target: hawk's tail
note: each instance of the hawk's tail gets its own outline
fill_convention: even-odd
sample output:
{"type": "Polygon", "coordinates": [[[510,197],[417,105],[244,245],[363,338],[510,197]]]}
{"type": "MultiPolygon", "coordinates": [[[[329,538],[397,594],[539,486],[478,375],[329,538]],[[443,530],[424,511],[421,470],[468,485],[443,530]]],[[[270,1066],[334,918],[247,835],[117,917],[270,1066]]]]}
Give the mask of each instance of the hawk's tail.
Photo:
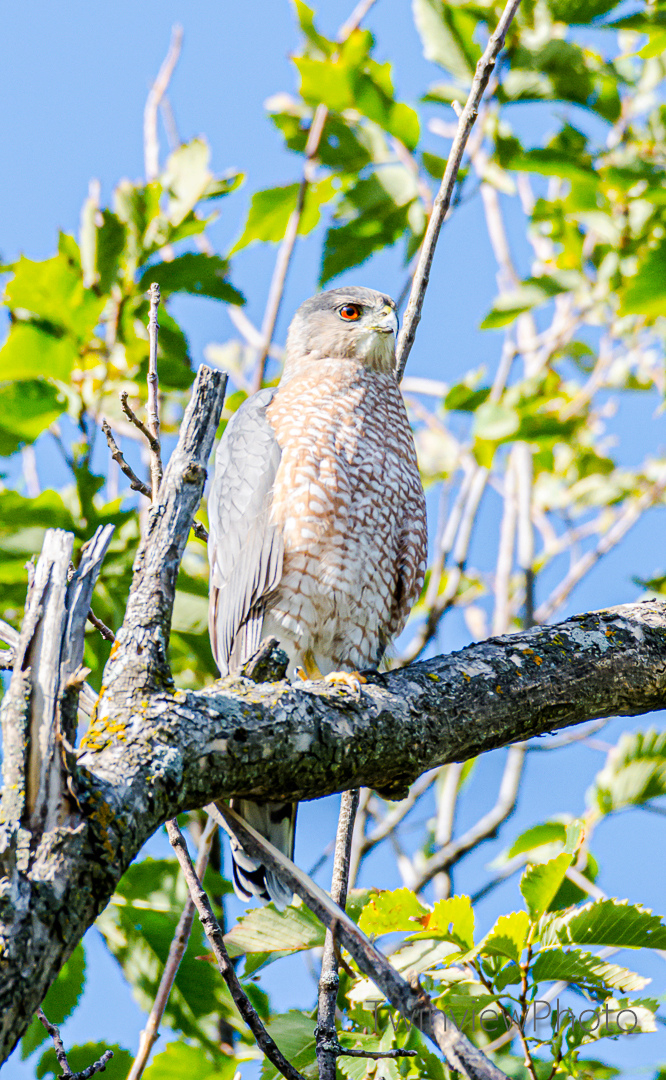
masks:
{"type": "MultiPolygon", "coordinates": [[[[234,889],[240,900],[249,901],[254,895],[269,903],[271,899],[279,911],[284,910],[293,900],[292,891],[279,880],[276,875],[257,859],[249,856],[234,835],[230,833],[234,889]]],[[[244,799],[233,799],[230,803],[231,807],[282,853],[293,859],[297,803],[272,802],[260,804],[244,799]]]]}

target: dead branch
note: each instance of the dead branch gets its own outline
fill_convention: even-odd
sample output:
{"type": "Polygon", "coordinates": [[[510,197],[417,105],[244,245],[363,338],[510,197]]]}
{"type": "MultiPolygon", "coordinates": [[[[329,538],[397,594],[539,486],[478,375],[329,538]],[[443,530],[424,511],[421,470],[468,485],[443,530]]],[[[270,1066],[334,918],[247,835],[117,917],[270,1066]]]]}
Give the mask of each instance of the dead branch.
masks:
{"type": "Polygon", "coordinates": [[[110,450],[112,459],[116,462],[120,469],[130,482],[130,488],[139,492],[149,499],[152,497],[151,489],[144,482],[139,479],[126,461],[115,440],[110,427],[107,421],[103,419],[101,425],[110,450]]]}

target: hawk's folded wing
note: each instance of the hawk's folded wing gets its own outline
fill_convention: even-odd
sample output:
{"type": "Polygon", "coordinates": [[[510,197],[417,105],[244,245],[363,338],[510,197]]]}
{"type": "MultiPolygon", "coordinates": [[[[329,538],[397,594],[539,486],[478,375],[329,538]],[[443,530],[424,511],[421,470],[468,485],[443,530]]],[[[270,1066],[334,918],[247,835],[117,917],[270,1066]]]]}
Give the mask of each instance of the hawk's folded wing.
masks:
{"type": "Polygon", "coordinates": [[[280,447],[265,412],[276,391],[267,388],[245,401],[228,423],[216,453],[215,469],[208,502],[209,524],[210,599],[209,616],[210,639],[215,660],[222,676],[234,670],[255,652],[260,642],[263,617],[262,599],[278,585],[282,574],[283,542],[281,530],[270,522],[273,488],[281,454],[280,447]]]}

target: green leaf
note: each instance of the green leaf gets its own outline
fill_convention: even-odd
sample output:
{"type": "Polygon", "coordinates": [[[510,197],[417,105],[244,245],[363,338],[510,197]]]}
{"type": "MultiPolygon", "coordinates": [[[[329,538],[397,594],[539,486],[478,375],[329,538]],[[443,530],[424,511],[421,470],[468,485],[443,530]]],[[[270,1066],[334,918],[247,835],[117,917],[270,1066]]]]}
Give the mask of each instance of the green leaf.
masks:
{"type": "Polygon", "coordinates": [[[646,315],[651,320],[666,313],[666,241],[662,241],[659,245],[648,252],[641,264],[635,277],[631,278],[628,284],[620,294],[619,315],[638,314],[646,315]]]}
{"type": "MultiPolygon", "coordinates": [[[[176,860],[147,858],[131,865],[121,880],[108,907],[98,918],[96,925],[103,935],[110,951],[120,965],[138,1003],[148,1012],[154,999],[184,901],[186,892],[176,860]]],[[[208,951],[200,924],[195,920],[188,944],[177,973],[164,1016],[167,1025],[196,1040],[212,1052],[216,1049],[219,1016],[221,1012],[233,1027],[242,1029],[242,1023],[234,1010],[228,991],[211,964],[197,958],[208,951]]]]}
{"type": "Polygon", "coordinates": [[[561,980],[572,983],[584,990],[605,989],[629,993],[643,989],[650,981],[626,968],[608,963],[597,956],[577,950],[541,949],[531,969],[531,975],[536,983],[561,980]]]}
{"type": "Polygon", "coordinates": [[[530,866],[521,878],[520,885],[521,892],[526,902],[531,920],[538,920],[548,908],[560,886],[572,861],[572,856],[568,853],[563,853],[548,862],[530,866]]]}
{"type": "Polygon", "coordinates": [[[473,38],[478,21],[476,14],[464,11],[464,8],[445,3],[440,0],[412,0],[412,7],[415,24],[420,36],[425,57],[448,71],[465,86],[470,85],[481,50],[473,38]]]}
{"type": "Polygon", "coordinates": [[[271,903],[265,907],[253,909],[236,924],[224,937],[231,957],[247,953],[269,953],[273,952],[290,953],[323,945],[325,932],[321,922],[305,907],[290,906],[284,912],[278,912],[271,903]]]}
{"type": "Polygon", "coordinates": [[[4,380],[21,380],[41,377],[45,375],[61,381],[68,381],[73,367],[79,357],[75,342],[68,335],[60,336],[56,335],[31,322],[23,321],[16,321],[11,325],[9,335],[0,352],[0,369],[4,380]]]}
{"type": "Polygon", "coordinates": [[[385,890],[372,895],[362,911],[358,925],[365,934],[376,936],[402,930],[412,931],[420,918],[428,913],[428,909],[420,902],[412,891],[407,888],[401,888],[393,891],[385,890]]]}
{"type": "Polygon", "coordinates": [[[478,407],[475,413],[472,431],[475,439],[493,442],[508,438],[518,431],[520,424],[520,417],[517,410],[497,402],[487,401],[478,407]]]}
{"type": "Polygon", "coordinates": [[[164,173],[161,179],[163,188],[170,193],[166,212],[169,223],[174,227],[178,226],[205,195],[213,180],[213,175],[209,168],[210,148],[203,138],[195,138],[189,143],[179,147],[171,153],[167,161],[164,173]]]}
{"type": "MultiPolygon", "coordinates": [[[[113,1050],[113,1057],[105,1067],[104,1074],[105,1080],[125,1080],[133,1061],[133,1056],[129,1051],[118,1045],[99,1042],[92,1042],[67,1048],[67,1059],[73,1073],[82,1072],[100,1058],[106,1050],[113,1050]]],[[[38,1080],[51,1074],[59,1078],[63,1073],[57,1061],[54,1048],[50,1048],[41,1057],[36,1070],[36,1076],[38,1080]]]]}
{"type": "Polygon", "coordinates": [[[480,329],[492,329],[502,327],[510,323],[520,314],[547,302],[555,296],[568,291],[579,283],[578,275],[561,276],[559,280],[554,275],[543,275],[537,278],[528,278],[520,287],[509,292],[500,294],[494,301],[492,309],[480,325],[480,329]]]}
{"type": "Polygon", "coordinates": [[[411,935],[411,940],[426,938],[453,942],[463,951],[471,950],[474,946],[473,936],[474,930],[474,914],[469,896],[461,895],[452,897],[437,902],[432,912],[420,919],[423,928],[421,932],[411,935]]]}
{"type": "Polygon", "coordinates": [[[463,383],[452,386],[444,400],[444,407],[451,411],[458,411],[473,412],[486,401],[490,393],[490,387],[474,387],[463,383]]]}
{"type": "Polygon", "coordinates": [[[43,431],[61,415],[66,406],[57,389],[42,379],[6,383],[0,383],[0,456],[9,456],[22,444],[33,442],[43,431]]]}
{"type": "Polygon", "coordinates": [[[480,944],[478,950],[481,955],[494,956],[505,956],[519,964],[526,941],[529,928],[529,917],[526,911],[518,911],[506,916],[500,916],[493,927],[480,944]]]}
{"type": "Polygon", "coordinates": [[[331,41],[318,32],[314,23],[314,11],[310,8],[301,0],[294,0],[294,4],[298,20],[300,27],[309,43],[326,56],[330,56],[337,48],[337,43],[331,41]]]}
{"type": "Polygon", "coordinates": [[[71,264],[66,256],[60,254],[48,260],[34,262],[22,256],[14,266],[14,277],[6,284],[5,295],[10,309],[24,311],[57,327],[61,327],[70,333],[79,341],[86,341],[97,325],[105,302],[105,297],[98,297],[91,289],[84,289],[80,270],[71,264]]]}
{"type": "Polygon", "coordinates": [[[371,176],[360,181],[345,194],[336,211],[336,219],[345,221],[344,225],[334,225],[326,234],[320,284],[324,284],[345,270],[362,263],[376,251],[391,245],[407,232],[409,225],[409,207],[417,197],[417,188],[413,176],[402,165],[384,167],[371,176]]]}
{"type": "Polygon", "coordinates": [[[98,276],[98,287],[101,293],[108,293],[119,276],[120,262],[124,250],[126,239],[126,228],[115,213],[108,209],[103,209],[100,213],[102,221],[97,229],[96,248],[96,268],[98,276]]]}
{"type": "Polygon", "coordinates": [[[167,1044],[164,1051],[154,1056],[150,1064],[143,1074],[145,1080],[184,1080],[189,1077],[193,1080],[231,1080],[238,1068],[238,1058],[234,1055],[215,1065],[208,1054],[199,1047],[176,1041],[167,1044]]]}
{"type": "MultiPolygon", "coordinates": [[[[231,250],[231,255],[255,241],[278,242],[283,238],[290,216],[296,207],[299,188],[300,184],[293,184],[283,187],[278,187],[256,192],[252,197],[250,209],[242,235],[231,250]]],[[[303,236],[314,229],[320,220],[322,206],[333,199],[337,192],[330,177],[308,186],[298,231],[303,236]]]]}
{"type": "Polygon", "coordinates": [[[548,0],[548,5],[554,19],[570,25],[580,25],[588,23],[611,11],[618,4],[618,0],[548,0]]]}
{"type": "Polygon", "coordinates": [[[564,844],[566,836],[565,826],[560,822],[547,822],[527,829],[518,836],[506,853],[507,859],[511,859],[520,854],[533,851],[545,845],[556,843],[564,844]]]}
{"type": "Polygon", "coordinates": [[[617,745],[610,751],[605,767],[598,773],[593,785],[587,793],[588,804],[596,806],[602,814],[607,814],[631,805],[641,805],[666,793],[666,733],[650,729],[644,732],[627,733],[622,735],[617,745]]]}
{"type": "MultiPolygon", "coordinates": [[[[308,1015],[291,1009],[288,1013],[275,1015],[266,1026],[268,1031],[285,1057],[300,1071],[315,1061],[314,1019],[308,1015]]],[[[260,1080],[279,1080],[281,1075],[266,1058],[263,1063],[260,1080]]]]}
{"type": "MultiPolygon", "coordinates": [[[[71,1014],[79,1002],[85,983],[85,974],[86,960],[84,946],[79,942],[70,957],[60,971],[55,981],[48,991],[42,1005],[43,1011],[51,1023],[59,1025],[71,1014]]],[[[21,1041],[21,1057],[25,1059],[43,1042],[49,1037],[42,1023],[36,1016],[32,1020],[21,1041]]],[[[38,1070],[42,1067],[41,1060],[36,1076],[41,1076],[45,1073],[38,1070]]],[[[89,1064],[96,1059],[91,1057],[89,1064]]]]}
{"type": "Polygon", "coordinates": [[[184,254],[168,262],[154,264],[144,271],[138,286],[141,291],[147,291],[151,283],[157,282],[165,295],[180,292],[209,297],[238,305],[246,303],[243,295],[226,280],[229,265],[228,261],[216,256],[200,252],[184,254]]]}
{"type": "Polygon", "coordinates": [[[541,937],[544,945],[564,944],[591,945],[607,945],[622,948],[666,948],[666,927],[659,916],[653,915],[651,910],[639,905],[629,905],[628,901],[619,901],[612,898],[593,902],[565,914],[549,916],[542,922],[541,937]]]}

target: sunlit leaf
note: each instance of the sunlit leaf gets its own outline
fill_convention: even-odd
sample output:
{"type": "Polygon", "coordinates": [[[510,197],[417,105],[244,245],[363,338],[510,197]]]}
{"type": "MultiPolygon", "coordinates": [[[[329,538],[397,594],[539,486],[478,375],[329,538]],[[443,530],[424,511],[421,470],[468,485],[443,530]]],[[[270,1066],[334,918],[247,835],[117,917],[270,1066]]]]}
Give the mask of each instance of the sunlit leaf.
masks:
{"type": "Polygon", "coordinates": [[[362,911],[358,926],[364,933],[376,936],[400,930],[415,930],[415,923],[429,911],[407,887],[391,891],[385,890],[372,895],[362,911]]]}
{"type": "Polygon", "coordinates": [[[608,945],[617,947],[638,948],[642,947],[662,949],[666,948],[666,927],[659,916],[653,915],[650,910],[640,905],[631,905],[626,901],[605,899],[593,902],[564,915],[547,916],[543,921],[542,940],[544,944],[608,945]]]}
{"type": "Polygon", "coordinates": [[[530,866],[523,875],[520,882],[521,892],[526,902],[531,919],[536,920],[548,909],[560,886],[572,861],[572,855],[564,852],[547,862],[530,866]]]}
{"type": "Polygon", "coordinates": [[[627,993],[642,989],[651,981],[625,968],[609,963],[595,955],[578,950],[542,949],[538,954],[530,972],[535,982],[560,981],[570,982],[584,989],[604,988],[627,993]]]}

